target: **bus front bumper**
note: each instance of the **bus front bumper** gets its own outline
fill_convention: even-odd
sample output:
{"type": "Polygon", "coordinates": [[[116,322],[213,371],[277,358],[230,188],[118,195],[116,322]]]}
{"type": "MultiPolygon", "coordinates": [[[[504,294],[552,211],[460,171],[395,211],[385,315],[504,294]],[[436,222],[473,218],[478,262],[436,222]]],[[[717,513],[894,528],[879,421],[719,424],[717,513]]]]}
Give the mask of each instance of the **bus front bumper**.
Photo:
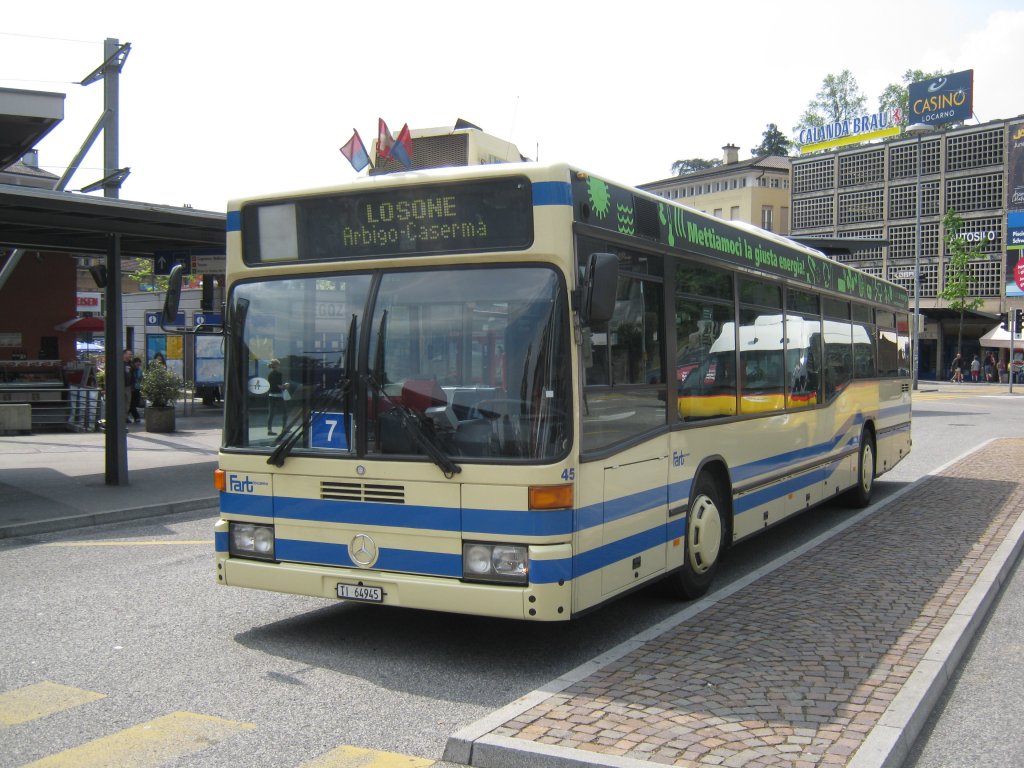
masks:
{"type": "Polygon", "coordinates": [[[530,584],[526,587],[472,583],[454,579],[286,562],[272,562],[228,556],[225,552],[215,556],[218,584],[339,600],[339,585],[374,587],[381,589],[381,600],[373,604],[504,618],[540,621],[564,621],[571,617],[571,582],[530,584]]]}

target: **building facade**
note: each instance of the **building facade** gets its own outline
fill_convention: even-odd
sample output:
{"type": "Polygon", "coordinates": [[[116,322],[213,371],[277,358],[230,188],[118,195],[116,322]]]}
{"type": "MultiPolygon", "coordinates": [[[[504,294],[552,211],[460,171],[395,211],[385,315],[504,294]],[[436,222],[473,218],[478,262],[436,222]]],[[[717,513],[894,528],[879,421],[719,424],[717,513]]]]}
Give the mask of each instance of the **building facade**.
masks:
{"type": "MultiPolygon", "coordinates": [[[[947,210],[954,208],[964,224],[957,236],[971,243],[983,243],[982,257],[969,263],[973,294],[984,301],[978,311],[965,315],[960,352],[967,358],[988,353],[978,339],[997,324],[999,314],[1024,306],[1024,298],[1012,277],[1017,255],[1008,258],[1006,235],[1011,138],[1024,121],[1021,117],[946,130],[928,132],[873,144],[843,148],[792,159],[792,237],[876,238],[885,244],[837,257],[843,262],[903,286],[914,301],[918,216],[920,220],[920,308],[924,323],[920,331],[920,378],[944,376],[956,351],[961,319],[939,295],[946,281],[949,254],[942,222],[947,210]],[[921,206],[918,212],[918,182],[919,178],[921,206]]],[[[1008,350],[994,351],[1006,359],[1008,350]]]]}
{"type": "Polygon", "coordinates": [[[723,219],[743,221],[782,235],[790,235],[790,157],[770,156],[739,161],[737,146],[730,144],[723,147],[723,160],[721,166],[639,185],[640,188],[723,219]]]}

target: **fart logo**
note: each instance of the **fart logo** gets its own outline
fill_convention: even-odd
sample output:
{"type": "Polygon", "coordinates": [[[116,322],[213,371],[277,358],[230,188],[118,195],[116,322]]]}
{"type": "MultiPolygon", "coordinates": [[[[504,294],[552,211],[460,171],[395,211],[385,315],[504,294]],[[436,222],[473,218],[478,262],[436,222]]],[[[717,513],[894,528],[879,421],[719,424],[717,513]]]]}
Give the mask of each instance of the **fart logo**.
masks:
{"type": "Polygon", "coordinates": [[[248,475],[242,476],[233,473],[228,475],[228,488],[230,492],[248,494],[254,493],[255,489],[255,485],[248,475]]]}

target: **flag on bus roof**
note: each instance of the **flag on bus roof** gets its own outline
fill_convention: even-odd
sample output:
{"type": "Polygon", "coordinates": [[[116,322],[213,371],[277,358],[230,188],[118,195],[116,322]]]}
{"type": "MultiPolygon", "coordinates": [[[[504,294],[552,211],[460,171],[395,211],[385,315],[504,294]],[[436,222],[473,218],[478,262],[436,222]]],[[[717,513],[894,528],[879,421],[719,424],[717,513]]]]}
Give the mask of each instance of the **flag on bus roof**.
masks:
{"type": "Polygon", "coordinates": [[[409,171],[412,167],[412,142],[408,124],[406,123],[399,133],[391,150],[391,156],[398,160],[409,171]]]}
{"type": "Polygon", "coordinates": [[[379,117],[378,132],[377,153],[378,162],[386,159],[390,157],[394,143],[394,139],[384,120],[379,117]]]}
{"type": "Polygon", "coordinates": [[[340,149],[341,153],[347,158],[357,172],[362,171],[370,163],[369,156],[361,139],[355,128],[352,137],[340,149]]]}

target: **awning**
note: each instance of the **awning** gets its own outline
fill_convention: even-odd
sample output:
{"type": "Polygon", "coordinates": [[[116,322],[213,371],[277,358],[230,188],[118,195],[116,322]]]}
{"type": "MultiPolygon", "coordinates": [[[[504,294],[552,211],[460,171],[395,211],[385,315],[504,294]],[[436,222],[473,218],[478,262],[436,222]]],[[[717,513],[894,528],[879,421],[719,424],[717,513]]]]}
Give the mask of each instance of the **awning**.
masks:
{"type": "MultiPolygon", "coordinates": [[[[1011,340],[1010,333],[1000,324],[980,337],[979,340],[981,347],[1010,348],[1011,344],[1011,340]]],[[[1020,349],[1024,348],[1024,339],[1019,338],[1013,339],[1013,345],[1015,349],[1020,349]]]]}
{"type": "Polygon", "coordinates": [[[55,331],[77,333],[100,332],[104,331],[104,320],[100,317],[76,317],[55,326],[55,331]]]}

